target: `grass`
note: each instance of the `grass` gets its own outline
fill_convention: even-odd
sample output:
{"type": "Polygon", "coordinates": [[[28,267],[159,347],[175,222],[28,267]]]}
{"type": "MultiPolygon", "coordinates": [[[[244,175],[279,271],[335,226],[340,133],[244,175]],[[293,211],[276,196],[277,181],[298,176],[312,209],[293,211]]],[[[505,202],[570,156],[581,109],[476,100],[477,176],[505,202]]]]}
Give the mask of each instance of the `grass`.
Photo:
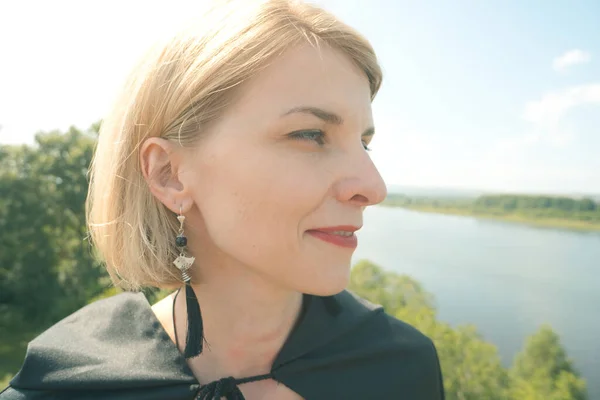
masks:
{"type": "Polygon", "coordinates": [[[530,217],[519,214],[496,214],[478,213],[466,208],[441,207],[437,207],[426,205],[402,205],[401,207],[412,210],[424,212],[453,215],[468,216],[529,225],[543,227],[552,228],[567,229],[583,231],[600,231],[600,223],[596,223],[579,220],[559,218],[543,217],[530,217]]]}
{"type": "Polygon", "coordinates": [[[32,340],[39,332],[24,331],[20,329],[15,329],[11,330],[4,328],[0,328],[0,390],[4,389],[15,374],[17,373],[23,362],[27,347],[28,342],[32,340]]]}

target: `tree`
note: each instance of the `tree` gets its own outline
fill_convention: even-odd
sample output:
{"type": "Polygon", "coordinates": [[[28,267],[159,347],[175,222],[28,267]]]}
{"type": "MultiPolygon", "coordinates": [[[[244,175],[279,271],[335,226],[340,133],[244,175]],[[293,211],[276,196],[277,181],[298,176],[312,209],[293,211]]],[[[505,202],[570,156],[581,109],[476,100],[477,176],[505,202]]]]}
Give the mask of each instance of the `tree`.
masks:
{"type": "Polygon", "coordinates": [[[444,383],[447,400],[473,400],[477,399],[496,400],[506,400],[508,380],[507,372],[502,368],[496,347],[482,339],[473,326],[464,326],[454,329],[447,324],[437,321],[432,296],[424,290],[420,284],[408,276],[387,272],[372,262],[362,260],[353,267],[349,289],[374,303],[382,304],[388,313],[414,326],[433,340],[437,349],[444,377],[444,383]]]}
{"type": "Polygon", "coordinates": [[[56,235],[60,236],[60,245],[57,249],[60,253],[59,263],[56,267],[61,285],[69,295],[60,297],[63,302],[62,307],[66,314],[84,305],[89,298],[96,295],[109,285],[105,270],[92,253],[91,247],[87,239],[88,233],[85,217],[85,201],[88,189],[88,168],[92,157],[95,144],[98,125],[94,124],[86,133],[72,127],[65,133],[55,131],[36,135],[39,156],[33,174],[54,183],[52,190],[54,202],[47,212],[55,214],[53,229],[56,235]]]}
{"type": "Polygon", "coordinates": [[[415,311],[422,308],[433,309],[433,297],[423,289],[421,285],[413,279],[405,275],[400,275],[385,271],[379,266],[367,260],[362,260],[353,265],[349,286],[350,290],[374,303],[382,305],[387,312],[392,315],[396,314],[400,309],[409,308],[415,311]]]}
{"type": "Polygon", "coordinates": [[[512,396],[515,400],[583,400],[587,398],[585,381],[579,377],[560,342],[558,335],[547,325],[543,325],[536,334],[528,338],[524,349],[515,359],[510,374],[513,381],[512,396]]]}
{"type": "Polygon", "coordinates": [[[0,149],[0,309],[4,324],[16,321],[30,323],[39,318],[48,304],[60,291],[54,267],[58,261],[55,238],[50,231],[55,219],[48,213],[52,200],[48,193],[48,182],[30,171],[35,162],[36,152],[26,146],[7,146],[0,149]]]}
{"type": "Polygon", "coordinates": [[[71,127],[66,133],[57,132],[37,133],[34,146],[0,146],[0,310],[4,324],[20,322],[42,325],[52,322],[85,304],[87,299],[99,293],[107,283],[105,271],[92,255],[87,236],[84,205],[88,187],[87,170],[92,156],[95,139],[93,132],[83,132],[71,127]]]}
{"type": "Polygon", "coordinates": [[[594,211],[598,208],[597,204],[591,199],[589,198],[584,198],[579,201],[579,207],[578,207],[580,211],[594,211]]]}
{"type": "Polygon", "coordinates": [[[420,284],[408,276],[387,272],[377,265],[367,260],[362,260],[353,267],[349,288],[357,294],[375,303],[383,305],[388,313],[414,326],[433,340],[437,349],[444,377],[444,383],[447,400],[504,400],[508,399],[521,400],[586,400],[585,381],[576,373],[558,337],[549,326],[543,326],[538,333],[529,338],[523,351],[515,359],[513,367],[508,371],[502,367],[497,348],[483,339],[474,326],[459,326],[455,328],[437,320],[432,296],[424,290],[420,284]]]}
{"type": "Polygon", "coordinates": [[[444,383],[446,391],[446,400],[476,400],[480,399],[493,400],[503,400],[507,398],[509,381],[507,371],[502,367],[496,346],[485,341],[479,334],[474,326],[460,326],[455,329],[446,324],[440,322],[430,326],[434,329],[423,329],[424,333],[431,337],[437,347],[444,377],[444,383]]]}

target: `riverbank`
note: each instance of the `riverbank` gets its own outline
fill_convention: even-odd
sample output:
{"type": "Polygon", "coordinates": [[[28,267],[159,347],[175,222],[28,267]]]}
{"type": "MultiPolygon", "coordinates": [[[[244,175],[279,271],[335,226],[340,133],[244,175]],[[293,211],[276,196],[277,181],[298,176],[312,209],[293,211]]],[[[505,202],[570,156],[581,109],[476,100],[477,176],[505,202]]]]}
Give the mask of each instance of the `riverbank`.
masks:
{"type": "Polygon", "coordinates": [[[496,214],[480,212],[475,212],[467,208],[451,207],[437,207],[429,205],[411,204],[405,204],[401,205],[384,203],[383,206],[388,207],[399,207],[410,210],[429,213],[466,216],[477,218],[496,220],[500,221],[540,227],[573,230],[591,232],[600,232],[600,223],[592,223],[584,221],[559,218],[547,218],[531,217],[520,214],[496,214]]]}

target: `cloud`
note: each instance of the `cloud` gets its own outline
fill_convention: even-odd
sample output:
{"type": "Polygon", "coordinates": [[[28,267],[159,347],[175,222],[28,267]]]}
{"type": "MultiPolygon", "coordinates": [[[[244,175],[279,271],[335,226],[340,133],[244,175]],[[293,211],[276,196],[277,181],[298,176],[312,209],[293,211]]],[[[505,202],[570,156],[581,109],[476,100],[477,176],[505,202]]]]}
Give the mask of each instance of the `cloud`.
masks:
{"type": "Polygon", "coordinates": [[[561,72],[565,70],[569,67],[574,65],[586,63],[591,60],[591,55],[589,52],[583,51],[579,49],[574,49],[564,53],[564,54],[558,57],[553,60],[553,67],[555,71],[561,72]]]}
{"type": "Polygon", "coordinates": [[[525,107],[523,118],[539,127],[552,130],[556,130],[560,121],[569,110],[585,104],[592,104],[596,103],[600,104],[600,83],[594,83],[583,85],[570,87],[560,92],[551,92],[546,94],[539,100],[528,102],[525,107]]]}
{"type": "Polygon", "coordinates": [[[600,83],[594,83],[569,87],[561,91],[550,92],[542,95],[540,99],[526,103],[522,117],[526,121],[532,124],[526,133],[519,135],[507,135],[496,140],[488,156],[490,160],[503,161],[520,159],[529,156],[527,152],[544,145],[562,149],[570,145],[575,139],[577,135],[570,127],[561,122],[571,110],[584,105],[591,104],[600,105],[600,83]]]}

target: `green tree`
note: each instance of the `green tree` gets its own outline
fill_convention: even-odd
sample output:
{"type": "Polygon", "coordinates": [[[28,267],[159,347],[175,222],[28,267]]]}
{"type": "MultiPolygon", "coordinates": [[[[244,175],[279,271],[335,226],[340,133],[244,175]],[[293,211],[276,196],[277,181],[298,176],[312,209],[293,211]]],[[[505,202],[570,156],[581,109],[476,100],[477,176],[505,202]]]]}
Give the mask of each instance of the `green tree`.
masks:
{"type": "Polygon", "coordinates": [[[108,284],[104,270],[92,255],[88,241],[85,220],[84,204],[88,186],[87,169],[92,156],[97,126],[92,131],[83,132],[71,127],[65,134],[57,131],[36,134],[34,146],[0,146],[0,311],[2,324],[15,323],[42,326],[52,322],[85,304],[87,299],[99,293],[108,284]]]}
{"type": "Polygon", "coordinates": [[[574,369],[571,361],[567,356],[558,336],[548,325],[544,325],[535,334],[528,338],[524,350],[516,356],[510,374],[513,381],[512,386],[512,398],[522,400],[583,400],[587,398],[585,382],[574,369]]]}
{"type": "Polygon", "coordinates": [[[477,399],[496,400],[506,400],[508,393],[508,379],[507,372],[501,365],[496,347],[482,339],[473,326],[462,326],[454,329],[447,324],[437,321],[432,295],[427,293],[419,283],[407,276],[385,271],[380,267],[370,261],[362,260],[353,267],[349,289],[374,303],[383,305],[388,313],[414,326],[432,339],[437,348],[444,377],[447,400],[473,400],[477,399]]]}
{"type": "Polygon", "coordinates": [[[430,326],[434,329],[421,328],[434,342],[438,350],[441,365],[444,376],[444,382],[447,400],[474,400],[478,399],[495,400],[506,400],[508,393],[508,373],[502,366],[496,346],[485,341],[479,334],[474,326],[460,326],[455,329],[446,324],[440,322],[430,326]]]}
{"type": "Polygon", "coordinates": [[[382,305],[387,312],[392,315],[396,314],[399,310],[407,307],[413,310],[424,308],[433,309],[433,297],[423,289],[421,285],[413,279],[405,275],[400,275],[385,271],[379,266],[367,260],[362,260],[353,265],[349,286],[350,290],[374,303],[382,305]]]}
{"type": "Polygon", "coordinates": [[[37,153],[26,145],[0,148],[0,309],[3,321],[17,321],[30,323],[38,319],[50,299],[54,298],[61,291],[56,276],[57,272],[54,267],[59,260],[55,250],[58,245],[51,231],[55,219],[47,212],[53,200],[47,194],[49,182],[31,173],[37,153]]]}
{"type": "Polygon", "coordinates": [[[597,205],[592,199],[588,198],[584,198],[579,201],[579,205],[578,209],[581,211],[594,211],[596,210],[598,206],[597,205]]]}

